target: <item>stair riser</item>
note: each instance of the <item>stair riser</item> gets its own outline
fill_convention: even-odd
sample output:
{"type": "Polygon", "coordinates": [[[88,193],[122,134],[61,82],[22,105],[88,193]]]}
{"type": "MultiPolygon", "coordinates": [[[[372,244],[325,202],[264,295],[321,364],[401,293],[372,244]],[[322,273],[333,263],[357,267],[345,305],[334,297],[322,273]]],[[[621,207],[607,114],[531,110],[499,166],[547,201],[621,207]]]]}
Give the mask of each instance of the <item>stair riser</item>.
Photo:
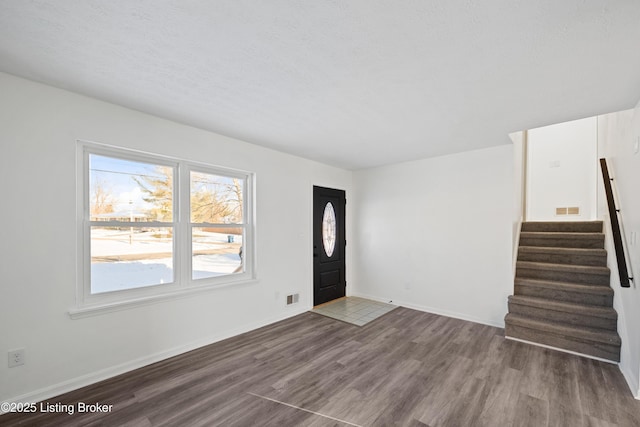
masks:
{"type": "Polygon", "coordinates": [[[597,266],[605,267],[607,260],[606,255],[584,255],[562,254],[535,253],[523,252],[519,252],[518,257],[518,261],[541,262],[560,264],[574,265],[597,266]]]}
{"type": "Polygon", "coordinates": [[[522,231],[529,232],[593,232],[598,233],[602,232],[603,226],[602,222],[590,223],[569,222],[551,223],[546,222],[538,223],[528,223],[526,222],[522,224],[522,231]]]}
{"type": "Polygon", "coordinates": [[[533,286],[521,285],[515,285],[515,294],[519,295],[535,297],[580,304],[593,305],[611,307],[613,303],[613,295],[606,295],[577,292],[568,291],[549,288],[545,288],[533,286]]]}
{"type": "Polygon", "coordinates": [[[505,329],[506,336],[546,345],[588,355],[618,362],[619,358],[619,346],[579,339],[578,338],[557,335],[543,331],[521,327],[507,323],[505,329]]]}
{"type": "Polygon", "coordinates": [[[516,272],[516,277],[523,278],[564,282],[586,284],[593,285],[610,286],[610,279],[609,275],[584,273],[568,271],[560,271],[539,269],[535,268],[517,267],[516,272]]]}
{"type": "Polygon", "coordinates": [[[577,313],[564,312],[521,304],[509,303],[509,313],[519,314],[523,316],[545,320],[560,322],[572,325],[599,328],[615,331],[617,330],[617,320],[599,317],[584,315],[577,313]]]}
{"type": "Polygon", "coordinates": [[[600,249],[604,248],[604,237],[598,237],[579,239],[575,239],[571,237],[556,236],[552,237],[528,236],[521,236],[519,246],[551,247],[574,248],[595,249],[600,249]]]}

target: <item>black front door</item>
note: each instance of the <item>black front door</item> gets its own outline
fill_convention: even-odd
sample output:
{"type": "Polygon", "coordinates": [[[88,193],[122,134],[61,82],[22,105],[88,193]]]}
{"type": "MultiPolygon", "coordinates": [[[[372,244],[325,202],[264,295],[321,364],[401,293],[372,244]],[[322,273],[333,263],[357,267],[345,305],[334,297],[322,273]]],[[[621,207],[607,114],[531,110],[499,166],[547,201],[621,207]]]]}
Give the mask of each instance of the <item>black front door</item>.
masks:
{"type": "Polygon", "coordinates": [[[313,218],[314,296],[314,306],[345,296],[346,281],[345,276],[345,208],[346,202],[345,191],[314,186],[313,218]]]}

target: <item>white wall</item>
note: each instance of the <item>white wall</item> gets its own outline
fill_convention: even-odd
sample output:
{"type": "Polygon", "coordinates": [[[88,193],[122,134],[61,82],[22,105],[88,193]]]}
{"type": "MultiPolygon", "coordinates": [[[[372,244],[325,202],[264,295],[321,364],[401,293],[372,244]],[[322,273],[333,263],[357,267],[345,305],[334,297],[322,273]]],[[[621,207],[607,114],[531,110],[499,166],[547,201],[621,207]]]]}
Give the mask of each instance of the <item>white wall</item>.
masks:
{"type": "Polygon", "coordinates": [[[352,173],[270,150],[8,75],[0,73],[0,181],[2,185],[2,208],[0,212],[0,361],[0,401],[18,398],[32,400],[51,396],[129,369],[293,315],[310,308],[312,295],[311,232],[312,184],[345,189],[350,196],[352,173]],[[257,245],[258,283],[222,288],[179,299],[76,320],[69,319],[68,311],[75,303],[76,269],[75,226],[75,159],[76,139],[100,142],[255,172],[257,181],[257,245]],[[8,349],[26,348],[26,366],[7,369],[6,356],[8,349]],[[285,307],[285,294],[299,291],[302,303],[289,308],[285,307]]]}
{"type": "Polygon", "coordinates": [[[596,205],[597,153],[597,119],[594,117],[528,130],[527,189],[527,221],[595,220],[597,213],[596,205]],[[580,207],[580,215],[556,216],[556,207],[580,207]]]}
{"type": "MultiPolygon", "coordinates": [[[[640,153],[635,151],[634,143],[640,143],[640,102],[635,109],[601,116],[598,117],[598,140],[600,157],[605,157],[618,196],[616,202],[621,214],[624,237],[627,245],[632,273],[637,279],[631,288],[621,288],[615,255],[611,237],[610,224],[607,220],[607,236],[608,264],[611,269],[611,284],[615,292],[614,307],[619,315],[618,328],[622,341],[620,368],[636,397],[640,399],[640,334],[637,329],[640,324],[640,290],[637,283],[640,276],[640,240],[632,241],[632,233],[640,234],[640,194],[637,189],[640,182],[640,153]]],[[[602,180],[600,175],[598,186],[598,203],[599,217],[607,219],[608,215],[602,180]]]]}
{"type": "Polygon", "coordinates": [[[507,298],[513,288],[512,263],[512,231],[514,204],[513,146],[506,145],[493,148],[354,172],[354,198],[355,247],[352,264],[355,269],[354,294],[393,302],[400,305],[497,326],[504,326],[503,318],[507,311],[507,298]]]}

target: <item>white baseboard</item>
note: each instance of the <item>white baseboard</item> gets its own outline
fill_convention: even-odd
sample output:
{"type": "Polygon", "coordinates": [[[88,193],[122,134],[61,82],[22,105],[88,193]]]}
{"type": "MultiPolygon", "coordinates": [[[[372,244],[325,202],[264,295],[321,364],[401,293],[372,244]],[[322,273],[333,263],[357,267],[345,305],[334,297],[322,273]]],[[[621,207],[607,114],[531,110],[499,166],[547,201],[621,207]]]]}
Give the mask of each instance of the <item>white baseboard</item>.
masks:
{"type": "MultiPolygon", "coordinates": [[[[186,344],[107,368],[84,375],[30,392],[22,395],[7,399],[8,403],[33,403],[42,401],[116,376],[199,348],[229,338],[293,317],[308,311],[309,307],[304,306],[289,310],[280,316],[249,324],[220,334],[211,336],[186,344]]],[[[4,412],[0,411],[0,415],[4,412]]]]}
{"type": "Polygon", "coordinates": [[[640,400],[640,385],[638,381],[638,378],[628,371],[628,367],[621,364],[619,364],[619,368],[629,387],[635,399],[640,400]]]}
{"type": "Polygon", "coordinates": [[[473,317],[466,314],[454,312],[426,306],[401,301],[395,300],[391,300],[356,292],[350,295],[385,303],[389,303],[400,306],[416,310],[458,319],[500,328],[504,328],[504,321],[495,321],[473,317]]]}

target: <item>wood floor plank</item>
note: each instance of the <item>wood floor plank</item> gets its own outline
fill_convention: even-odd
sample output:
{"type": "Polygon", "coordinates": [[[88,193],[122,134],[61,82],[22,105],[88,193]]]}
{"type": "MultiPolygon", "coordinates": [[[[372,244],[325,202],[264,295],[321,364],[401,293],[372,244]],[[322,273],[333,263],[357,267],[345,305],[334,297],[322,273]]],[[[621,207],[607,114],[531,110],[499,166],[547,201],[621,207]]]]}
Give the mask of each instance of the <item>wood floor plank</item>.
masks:
{"type": "Polygon", "coordinates": [[[607,421],[601,420],[595,417],[588,416],[584,416],[584,423],[585,427],[616,427],[619,425],[616,423],[611,423],[607,421]]]}
{"type": "Polygon", "coordinates": [[[564,405],[562,403],[550,401],[549,404],[549,427],[584,427],[583,417],[580,412],[573,412],[564,405]]]}
{"type": "Polygon", "coordinates": [[[535,427],[548,426],[549,416],[548,405],[548,401],[536,398],[532,396],[521,393],[518,400],[515,408],[514,427],[535,427]]]}
{"type": "Polygon", "coordinates": [[[531,350],[523,368],[524,379],[521,383],[521,393],[539,399],[548,400],[551,388],[554,387],[555,380],[553,373],[553,359],[558,356],[558,352],[544,348],[536,348],[531,350]]]}
{"type": "Polygon", "coordinates": [[[608,397],[606,403],[611,406],[616,418],[618,425],[633,425],[640,426],[640,413],[634,409],[637,402],[630,393],[626,393],[627,384],[616,365],[610,364],[602,364],[601,370],[604,380],[601,388],[605,390],[608,397]]]}
{"type": "Polygon", "coordinates": [[[640,403],[632,397],[617,366],[504,339],[502,329],[403,308],[399,308],[361,327],[308,313],[198,349],[48,400],[50,404],[103,403],[114,405],[111,413],[68,414],[62,413],[8,414],[0,416],[0,426],[232,426],[403,426],[439,427],[444,426],[600,426],[637,427],[640,423],[640,403]]]}
{"type": "Polygon", "coordinates": [[[456,399],[454,399],[445,419],[439,424],[446,427],[469,426],[478,423],[478,415],[485,406],[488,396],[487,381],[472,377],[463,384],[456,399]]]}
{"type": "Polygon", "coordinates": [[[446,420],[451,411],[451,407],[455,405],[456,401],[459,397],[459,391],[473,374],[473,360],[458,356],[454,356],[442,361],[438,364],[433,366],[434,370],[430,372],[429,380],[426,388],[426,392],[420,405],[421,415],[416,419],[429,425],[439,425],[446,420]]]}
{"type": "Polygon", "coordinates": [[[580,378],[578,385],[581,404],[583,413],[595,419],[617,424],[617,414],[614,406],[608,400],[602,397],[609,395],[602,370],[603,364],[594,360],[584,359],[577,360],[578,374],[580,378]]]}
{"type": "Polygon", "coordinates": [[[479,425],[486,426],[509,426],[514,424],[515,412],[511,409],[517,406],[519,395],[520,383],[523,377],[522,372],[513,368],[507,367],[502,369],[498,369],[487,379],[488,395],[484,407],[479,415],[479,425]]]}
{"type": "Polygon", "coordinates": [[[561,403],[566,411],[573,413],[581,413],[581,404],[579,382],[579,374],[577,370],[577,362],[581,359],[561,352],[554,352],[551,358],[548,366],[552,374],[548,379],[549,385],[546,396],[551,406],[561,403]]]}

